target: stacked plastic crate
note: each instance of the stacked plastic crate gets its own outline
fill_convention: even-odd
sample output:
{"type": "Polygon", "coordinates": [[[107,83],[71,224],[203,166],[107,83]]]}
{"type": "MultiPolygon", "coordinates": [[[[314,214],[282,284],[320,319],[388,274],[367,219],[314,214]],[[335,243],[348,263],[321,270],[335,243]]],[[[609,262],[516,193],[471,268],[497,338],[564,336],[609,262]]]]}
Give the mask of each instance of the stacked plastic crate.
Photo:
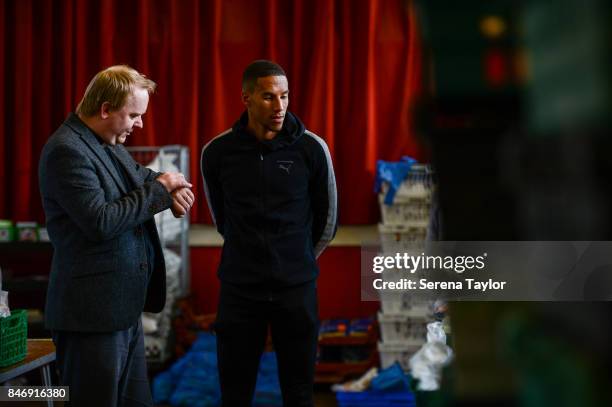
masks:
{"type": "MultiPolygon", "coordinates": [[[[433,190],[432,174],[429,166],[420,164],[412,164],[407,175],[396,192],[391,204],[384,203],[390,186],[387,182],[383,182],[379,194],[382,222],[378,225],[382,252],[386,256],[394,256],[398,253],[403,254],[418,255],[424,250],[433,190]]],[[[398,361],[404,369],[408,371],[408,360],[426,341],[426,324],[432,320],[431,304],[426,299],[417,299],[411,291],[399,290],[380,290],[381,311],[378,316],[382,340],[378,344],[382,369],[387,367],[398,361]]],[[[402,272],[388,271],[382,274],[383,279],[392,281],[403,277],[402,272]]]]}

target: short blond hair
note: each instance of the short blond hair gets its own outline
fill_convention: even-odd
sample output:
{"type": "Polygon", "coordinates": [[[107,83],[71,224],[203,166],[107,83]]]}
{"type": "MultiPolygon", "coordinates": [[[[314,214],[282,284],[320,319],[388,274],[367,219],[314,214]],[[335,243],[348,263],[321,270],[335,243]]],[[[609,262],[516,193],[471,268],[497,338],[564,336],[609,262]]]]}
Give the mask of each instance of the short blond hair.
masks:
{"type": "Polygon", "coordinates": [[[153,94],[157,86],[156,83],[134,69],[126,65],[116,65],[107,68],[96,74],[88,85],[83,97],[76,109],[76,113],[86,117],[90,117],[96,115],[100,110],[103,103],[108,102],[113,110],[121,108],[124,104],[128,95],[132,93],[134,89],[141,88],[147,90],[149,94],[153,94]]]}

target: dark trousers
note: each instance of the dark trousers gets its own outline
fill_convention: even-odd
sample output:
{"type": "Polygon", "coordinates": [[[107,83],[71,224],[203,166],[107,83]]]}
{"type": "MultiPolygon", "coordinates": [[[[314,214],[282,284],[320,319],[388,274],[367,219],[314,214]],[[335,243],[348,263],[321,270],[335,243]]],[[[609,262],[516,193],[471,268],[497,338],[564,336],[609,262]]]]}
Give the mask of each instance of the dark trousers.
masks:
{"type": "Polygon", "coordinates": [[[279,378],[284,407],[313,406],[313,386],[318,334],[318,314],[316,284],[314,281],[299,286],[272,290],[262,287],[255,289],[222,283],[216,325],[218,362],[223,407],[250,407],[254,393],[260,359],[263,352],[269,327],[278,363],[279,378]]]}
{"type": "Polygon", "coordinates": [[[76,407],[85,406],[90,407],[97,406],[104,407],[127,406],[152,406],[153,402],[147,375],[144,347],[144,338],[140,318],[134,326],[125,330],[107,333],[92,333],[53,331],[53,338],[56,348],[56,360],[60,375],[61,384],[69,387],[70,405],[76,407]]]}

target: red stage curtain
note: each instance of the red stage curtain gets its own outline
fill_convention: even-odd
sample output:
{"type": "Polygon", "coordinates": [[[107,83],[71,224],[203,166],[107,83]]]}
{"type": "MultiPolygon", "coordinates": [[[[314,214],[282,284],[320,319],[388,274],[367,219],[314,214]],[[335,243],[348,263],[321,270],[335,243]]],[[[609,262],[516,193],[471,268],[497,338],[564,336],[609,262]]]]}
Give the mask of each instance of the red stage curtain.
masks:
{"type": "Polygon", "coordinates": [[[331,148],[340,194],[340,221],[345,224],[374,223],[379,217],[372,189],[376,159],[396,160],[402,155],[421,156],[411,127],[410,110],[420,82],[420,57],[414,14],[410,0],[207,0],[117,0],[95,1],[65,0],[4,0],[0,9],[0,89],[0,156],[4,174],[0,179],[0,218],[43,221],[37,178],[38,156],[47,138],[76,106],[90,78],[98,71],[111,64],[127,63],[155,80],[159,86],[150,103],[143,130],[132,135],[128,145],[184,144],[191,148],[190,177],[197,185],[198,206],[192,210],[192,222],[209,222],[199,174],[199,153],[204,143],[230,126],[243,110],[240,100],[241,71],[252,59],[267,58],[279,62],[287,71],[291,90],[290,109],[303,119],[307,127],[325,139],[331,148]]]}

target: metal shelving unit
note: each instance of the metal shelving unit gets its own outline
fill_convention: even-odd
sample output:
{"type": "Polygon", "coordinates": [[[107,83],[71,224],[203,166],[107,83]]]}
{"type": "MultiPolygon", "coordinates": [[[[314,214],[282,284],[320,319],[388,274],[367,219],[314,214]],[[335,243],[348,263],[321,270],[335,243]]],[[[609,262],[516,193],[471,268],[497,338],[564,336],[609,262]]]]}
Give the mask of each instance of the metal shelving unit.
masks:
{"type": "MultiPolygon", "coordinates": [[[[172,355],[172,332],[171,321],[176,300],[189,294],[190,290],[190,269],[188,236],[189,228],[189,216],[179,219],[175,218],[169,209],[155,215],[156,223],[166,263],[167,281],[167,298],[164,310],[158,314],[143,314],[143,327],[145,331],[145,348],[148,362],[159,363],[165,362],[172,355]]],[[[180,172],[187,175],[189,171],[189,150],[187,146],[173,145],[160,147],[131,147],[127,148],[131,155],[138,163],[158,172],[180,172]]]]}

